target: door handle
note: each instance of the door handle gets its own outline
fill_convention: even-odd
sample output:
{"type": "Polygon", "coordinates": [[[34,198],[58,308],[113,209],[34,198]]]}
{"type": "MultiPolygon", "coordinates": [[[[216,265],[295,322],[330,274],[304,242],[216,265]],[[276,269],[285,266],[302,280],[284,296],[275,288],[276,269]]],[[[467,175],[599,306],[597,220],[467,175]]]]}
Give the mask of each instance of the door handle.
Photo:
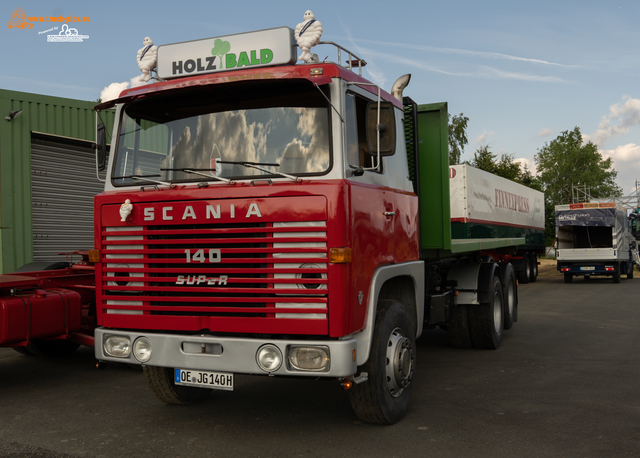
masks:
{"type": "Polygon", "coordinates": [[[396,212],[394,211],[386,211],[385,213],[384,211],[384,216],[387,217],[391,217],[395,216],[396,212]]]}

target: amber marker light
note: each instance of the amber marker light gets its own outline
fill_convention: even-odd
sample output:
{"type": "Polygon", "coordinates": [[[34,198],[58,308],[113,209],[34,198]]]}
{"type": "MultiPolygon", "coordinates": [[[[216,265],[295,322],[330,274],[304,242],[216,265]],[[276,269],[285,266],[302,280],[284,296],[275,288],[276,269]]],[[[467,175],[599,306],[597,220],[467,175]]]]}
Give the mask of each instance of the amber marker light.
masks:
{"type": "Polygon", "coordinates": [[[338,263],[350,263],[352,260],[352,253],[350,248],[329,248],[329,262],[337,264],[338,263]]]}
{"type": "Polygon", "coordinates": [[[89,262],[94,263],[99,263],[100,261],[100,250],[94,250],[96,249],[92,250],[89,250],[88,255],[89,262]]]}
{"type": "Polygon", "coordinates": [[[319,76],[323,75],[324,68],[311,68],[310,71],[310,75],[313,76],[319,76]]]}

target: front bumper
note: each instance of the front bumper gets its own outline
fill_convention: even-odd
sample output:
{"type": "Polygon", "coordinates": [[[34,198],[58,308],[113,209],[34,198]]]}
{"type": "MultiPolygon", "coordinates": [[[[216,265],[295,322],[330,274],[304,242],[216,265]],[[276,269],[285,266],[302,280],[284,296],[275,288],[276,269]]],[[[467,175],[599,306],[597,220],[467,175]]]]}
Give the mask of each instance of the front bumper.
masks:
{"type": "Polygon", "coordinates": [[[148,333],[97,328],[95,332],[95,357],[100,361],[108,361],[142,365],[132,354],[126,358],[114,357],[106,354],[103,345],[105,335],[112,336],[127,336],[132,344],[140,337],[146,337],[152,344],[152,357],[145,364],[151,366],[248,374],[268,374],[257,365],[256,354],[262,345],[269,344],[277,346],[284,356],[285,361],[279,369],[269,375],[323,377],[347,377],[355,374],[357,369],[356,360],[356,339],[338,340],[314,340],[256,339],[214,336],[206,335],[189,335],[154,333],[148,333]],[[330,363],[328,371],[302,371],[293,369],[287,362],[288,349],[293,346],[323,346],[329,348],[330,363]]]}

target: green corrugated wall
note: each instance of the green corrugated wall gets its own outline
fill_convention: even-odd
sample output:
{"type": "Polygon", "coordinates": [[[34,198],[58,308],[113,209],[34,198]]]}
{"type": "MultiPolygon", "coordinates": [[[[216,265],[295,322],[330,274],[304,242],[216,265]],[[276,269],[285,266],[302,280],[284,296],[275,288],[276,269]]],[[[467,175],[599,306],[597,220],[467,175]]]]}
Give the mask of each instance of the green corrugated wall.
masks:
{"type": "MultiPolygon", "coordinates": [[[[93,109],[97,102],[84,101],[4,90],[0,90],[0,273],[12,271],[33,260],[32,204],[31,199],[31,133],[35,132],[95,142],[96,115],[93,109]],[[23,110],[22,114],[11,121],[5,119],[9,112],[23,110]]],[[[101,112],[101,117],[107,124],[107,131],[111,132],[114,116],[113,111],[101,112]]]]}

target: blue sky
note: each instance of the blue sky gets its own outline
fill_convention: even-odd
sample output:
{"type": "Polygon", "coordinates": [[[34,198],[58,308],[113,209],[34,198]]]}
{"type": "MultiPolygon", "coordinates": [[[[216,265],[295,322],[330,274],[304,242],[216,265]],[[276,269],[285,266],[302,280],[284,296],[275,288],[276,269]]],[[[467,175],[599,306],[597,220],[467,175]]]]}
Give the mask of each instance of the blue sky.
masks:
{"type": "Polygon", "coordinates": [[[469,116],[468,143],[463,159],[471,159],[477,148],[486,144],[497,155],[506,153],[527,161],[531,169],[536,152],[563,132],[578,126],[585,137],[597,144],[604,157],[613,157],[619,184],[627,195],[634,191],[636,179],[640,180],[640,64],[638,46],[640,39],[640,2],[636,1],[470,1],[413,1],[398,2],[344,1],[301,2],[297,1],[260,2],[237,0],[226,2],[197,1],[113,2],[5,0],[0,10],[2,46],[0,50],[0,88],[4,89],[95,101],[111,83],[126,83],[139,74],[135,56],[146,35],[158,45],[283,26],[294,28],[309,8],[323,25],[323,40],[336,41],[368,61],[364,74],[388,91],[397,77],[410,72],[413,78],[404,93],[419,103],[449,102],[449,113],[469,116]],[[20,7],[30,16],[87,16],[90,22],[72,24],[80,34],[88,36],[82,43],[47,42],[47,35],[59,32],[48,30],[62,23],[35,24],[32,30],[9,29],[6,25],[14,9],[20,7]]]}

